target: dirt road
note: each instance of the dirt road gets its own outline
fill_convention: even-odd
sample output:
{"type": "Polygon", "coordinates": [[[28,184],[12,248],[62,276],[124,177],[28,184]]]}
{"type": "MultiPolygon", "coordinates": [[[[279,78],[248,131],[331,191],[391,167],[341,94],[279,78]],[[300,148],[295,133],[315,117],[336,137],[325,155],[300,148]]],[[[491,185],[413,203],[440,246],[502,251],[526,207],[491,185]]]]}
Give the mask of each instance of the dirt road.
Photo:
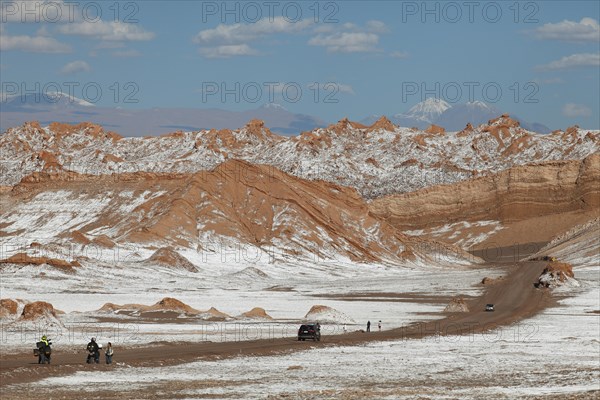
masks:
{"type": "MultiPolygon", "coordinates": [[[[323,337],[321,342],[299,342],[293,338],[280,338],[265,340],[213,343],[172,343],[153,345],[151,349],[119,348],[118,361],[133,366],[163,366],[184,363],[202,359],[207,360],[218,358],[271,355],[303,350],[313,347],[358,345],[367,342],[406,339],[417,339],[432,335],[470,334],[491,330],[534,315],[553,303],[553,299],[548,291],[534,288],[533,283],[538,277],[546,264],[542,262],[521,262],[502,266],[505,271],[505,278],[485,287],[482,295],[467,302],[470,311],[466,313],[442,314],[443,319],[422,323],[415,323],[405,327],[379,332],[364,333],[359,332],[323,337]],[[484,312],[485,303],[495,303],[496,312],[484,312]]],[[[40,366],[31,354],[0,355],[0,388],[15,383],[32,382],[50,376],[70,374],[83,369],[87,370],[94,369],[101,370],[113,367],[105,365],[84,365],[85,353],[61,353],[57,351],[53,359],[53,364],[40,366]]]]}

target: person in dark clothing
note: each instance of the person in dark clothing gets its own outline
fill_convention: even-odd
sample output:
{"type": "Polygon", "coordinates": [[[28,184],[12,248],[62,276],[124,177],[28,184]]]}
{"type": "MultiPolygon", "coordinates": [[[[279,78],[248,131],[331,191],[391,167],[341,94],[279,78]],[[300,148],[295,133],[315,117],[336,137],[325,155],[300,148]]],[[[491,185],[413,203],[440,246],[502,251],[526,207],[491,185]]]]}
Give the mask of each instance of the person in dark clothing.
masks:
{"type": "Polygon", "coordinates": [[[370,319],[367,323],[367,326],[366,331],[369,332],[370,332],[370,328],[371,324],[370,319]]]}
{"type": "Polygon", "coordinates": [[[38,351],[38,362],[39,364],[43,364],[47,363],[50,364],[51,356],[51,342],[45,335],[41,337],[41,341],[37,343],[38,351]]]}
{"type": "Polygon", "coordinates": [[[86,362],[89,363],[99,363],[100,355],[99,347],[97,343],[96,342],[95,338],[91,338],[91,340],[88,344],[86,348],[87,348],[88,354],[86,362]]]}

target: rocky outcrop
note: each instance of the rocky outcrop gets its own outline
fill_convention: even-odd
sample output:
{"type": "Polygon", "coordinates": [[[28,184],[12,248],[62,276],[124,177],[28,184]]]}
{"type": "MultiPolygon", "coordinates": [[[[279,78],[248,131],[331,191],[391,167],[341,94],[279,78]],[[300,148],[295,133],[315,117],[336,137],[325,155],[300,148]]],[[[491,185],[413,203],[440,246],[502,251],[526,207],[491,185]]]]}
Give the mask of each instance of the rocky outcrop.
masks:
{"type": "Polygon", "coordinates": [[[36,301],[34,302],[30,302],[25,304],[21,313],[17,320],[12,323],[14,324],[18,324],[25,329],[40,329],[44,330],[50,327],[59,327],[64,328],[64,325],[58,316],[63,312],[54,308],[52,304],[42,301],[36,301]]]}
{"type": "Polygon", "coordinates": [[[20,305],[16,300],[10,299],[0,299],[0,319],[9,318],[16,318],[20,305]]]}
{"type": "Polygon", "coordinates": [[[348,323],[352,324],[356,322],[350,317],[344,313],[333,308],[328,306],[322,305],[314,305],[306,314],[303,319],[309,322],[317,322],[321,324],[325,322],[328,323],[348,323]]]}
{"type": "Polygon", "coordinates": [[[167,315],[171,313],[175,313],[181,316],[191,317],[204,320],[217,321],[222,321],[232,319],[230,316],[220,311],[213,307],[205,311],[198,310],[190,306],[175,298],[165,297],[153,305],[133,304],[127,304],[121,305],[110,303],[105,304],[96,312],[106,314],[106,313],[124,315],[129,317],[150,318],[158,318],[162,314],[167,315]]]}
{"type": "Polygon", "coordinates": [[[451,185],[442,185],[407,194],[382,197],[371,202],[369,207],[372,215],[384,219],[393,225],[404,230],[425,228],[460,221],[494,220],[506,222],[526,219],[539,216],[575,211],[592,211],[600,207],[600,154],[594,154],[581,161],[555,161],[512,168],[494,175],[490,175],[451,185]]]}
{"type": "Polygon", "coordinates": [[[163,266],[163,267],[174,269],[176,270],[179,269],[185,270],[191,272],[198,272],[197,267],[184,257],[171,248],[161,248],[154,253],[151,257],[141,263],[163,266]]]}
{"type": "Polygon", "coordinates": [[[267,313],[264,309],[259,307],[256,307],[251,310],[243,313],[241,314],[240,318],[244,319],[259,320],[273,320],[273,318],[269,315],[267,313]]]}
{"type": "Polygon", "coordinates": [[[565,285],[573,287],[579,286],[579,283],[574,278],[573,268],[571,264],[562,262],[550,262],[544,269],[535,285],[537,288],[554,288],[565,285]]]}
{"type": "Polygon", "coordinates": [[[67,261],[59,259],[46,257],[45,256],[39,257],[32,257],[25,253],[18,253],[6,259],[0,260],[0,264],[15,264],[40,265],[48,265],[60,270],[64,272],[73,273],[75,272],[75,268],[81,267],[81,264],[75,260],[71,261],[67,261]]]}

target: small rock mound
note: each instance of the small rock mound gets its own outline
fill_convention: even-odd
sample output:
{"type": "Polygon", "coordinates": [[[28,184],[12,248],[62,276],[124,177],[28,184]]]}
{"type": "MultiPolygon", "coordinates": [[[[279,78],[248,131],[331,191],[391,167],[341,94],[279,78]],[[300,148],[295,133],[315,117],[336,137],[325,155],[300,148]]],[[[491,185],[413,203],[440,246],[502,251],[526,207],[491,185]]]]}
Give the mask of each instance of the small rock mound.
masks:
{"type": "Polygon", "coordinates": [[[97,310],[97,312],[104,313],[112,313],[120,311],[124,306],[119,305],[112,303],[105,303],[101,308],[97,310]]]}
{"type": "Polygon", "coordinates": [[[241,318],[247,319],[264,320],[273,320],[273,318],[269,315],[268,315],[264,309],[259,307],[256,307],[251,310],[242,314],[241,313],[241,318]]]}
{"type": "Polygon", "coordinates": [[[25,253],[19,253],[7,258],[9,259],[0,260],[0,264],[4,263],[9,264],[18,264],[41,265],[48,265],[67,273],[74,273],[76,267],[81,267],[81,264],[77,261],[67,261],[53,258],[43,257],[32,257],[25,253]]]}
{"type": "Polygon", "coordinates": [[[444,310],[444,312],[469,312],[469,309],[465,301],[462,297],[456,297],[451,300],[444,310]]]}
{"type": "Polygon", "coordinates": [[[209,310],[202,312],[201,311],[199,315],[198,313],[198,317],[204,320],[211,321],[223,321],[232,319],[232,317],[227,314],[221,312],[212,306],[209,310]]]}
{"type": "Polygon", "coordinates": [[[175,251],[170,248],[160,248],[150,257],[143,262],[157,264],[163,266],[176,269],[183,269],[192,272],[199,272],[195,265],[175,251]]]}
{"type": "Polygon", "coordinates": [[[549,262],[542,272],[535,285],[537,287],[553,288],[565,285],[575,287],[579,286],[579,282],[574,279],[574,275],[571,264],[559,262],[549,262]]]}
{"type": "Polygon", "coordinates": [[[21,314],[16,322],[27,323],[34,323],[38,326],[42,325],[49,326],[54,326],[65,327],[59,319],[58,315],[61,311],[54,309],[53,305],[49,303],[41,301],[35,301],[37,302],[26,303],[21,314]]]}
{"type": "Polygon", "coordinates": [[[12,299],[0,299],[0,319],[7,318],[13,318],[17,317],[18,312],[19,308],[19,303],[12,299]]]}
{"type": "Polygon", "coordinates": [[[171,311],[183,313],[188,314],[198,314],[199,311],[180,301],[174,298],[166,297],[161,300],[155,304],[149,307],[144,311],[171,311]]]}
{"type": "Polygon", "coordinates": [[[143,316],[144,313],[167,312],[172,312],[189,315],[196,315],[201,313],[201,311],[195,309],[179,300],[174,298],[167,297],[150,306],[141,304],[128,304],[120,305],[112,303],[106,303],[96,312],[103,313],[113,313],[117,314],[122,313],[143,316]]]}
{"type": "Polygon", "coordinates": [[[304,318],[304,319],[308,321],[313,321],[335,323],[346,323],[353,324],[356,322],[347,315],[340,311],[334,309],[328,306],[320,305],[313,305],[304,318]]]}
{"type": "Polygon", "coordinates": [[[33,320],[46,315],[50,315],[57,318],[56,312],[51,304],[46,302],[40,301],[30,303],[26,304],[21,314],[20,318],[24,320],[33,320]]]}

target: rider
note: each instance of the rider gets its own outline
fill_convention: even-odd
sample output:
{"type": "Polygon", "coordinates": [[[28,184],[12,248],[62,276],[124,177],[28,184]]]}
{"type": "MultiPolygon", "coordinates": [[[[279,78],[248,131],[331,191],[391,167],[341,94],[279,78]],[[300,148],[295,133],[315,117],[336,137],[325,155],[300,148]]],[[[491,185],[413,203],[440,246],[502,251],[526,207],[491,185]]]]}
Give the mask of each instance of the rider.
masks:
{"type": "Polygon", "coordinates": [[[43,335],[41,339],[38,343],[38,362],[39,364],[50,363],[51,351],[51,342],[47,337],[46,335],[43,335]]]}
{"type": "Polygon", "coordinates": [[[87,346],[88,353],[87,362],[87,363],[91,363],[92,357],[95,363],[99,363],[99,359],[100,355],[98,343],[97,345],[96,340],[93,336],[87,346]]]}

